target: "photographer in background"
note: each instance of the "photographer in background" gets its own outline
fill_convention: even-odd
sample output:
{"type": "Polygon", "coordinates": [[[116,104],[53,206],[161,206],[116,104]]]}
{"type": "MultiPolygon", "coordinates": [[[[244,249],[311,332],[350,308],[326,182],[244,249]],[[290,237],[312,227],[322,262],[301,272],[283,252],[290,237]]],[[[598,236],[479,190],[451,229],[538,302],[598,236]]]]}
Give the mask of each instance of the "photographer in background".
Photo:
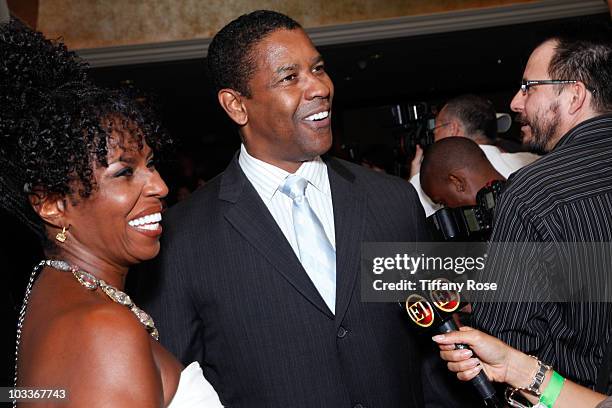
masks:
{"type": "Polygon", "coordinates": [[[421,166],[420,183],[424,191],[432,200],[436,204],[451,208],[477,205],[477,193],[483,188],[497,180],[506,181],[505,177],[495,169],[481,148],[472,140],[456,137],[458,138],[446,138],[435,143],[426,149],[421,166]]]}
{"type": "MultiPolygon", "coordinates": [[[[510,126],[506,116],[500,116],[499,121],[492,103],[485,98],[475,95],[467,94],[452,99],[445,104],[436,117],[434,130],[434,141],[452,137],[461,137],[470,139],[478,144],[491,164],[503,177],[507,177],[520,168],[536,160],[539,156],[528,152],[508,153],[504,152],[494,145],[498,132],[506,132],[510,126]]],[[[432,214],[441,207],[436,204],[422,190],[419,178],[419,174],[423,157],[423,151],[418,145],[416,153],[411,165],[411,177],[410,181],[416,189],[427,216],[432,214]]]]}
{"type": "Polygon", "coordinates": [[[427,148],[421,165],[420,182],[424,192],[434,203],[443,207],[427,218],[435,238],[444,241],[487,241],[492,231],[493,213],[497,197],[501,192],[505,183],[506,178],[495,169],[479,145],[469,139],[461,137],[453,137],[440,140],[427,148]]]}

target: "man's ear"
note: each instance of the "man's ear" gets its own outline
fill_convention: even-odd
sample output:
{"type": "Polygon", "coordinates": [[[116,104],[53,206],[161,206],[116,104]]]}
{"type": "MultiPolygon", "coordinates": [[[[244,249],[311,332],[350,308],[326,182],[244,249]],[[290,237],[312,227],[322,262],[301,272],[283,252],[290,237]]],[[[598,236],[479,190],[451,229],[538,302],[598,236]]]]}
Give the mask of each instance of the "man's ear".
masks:
{"type": "Polygon", "coordinates": [[[570,99],[570,103],[568,113],[570,114],[574,114],[583,108],[587,102],[588,92],[583,82],[578,81],[576,83],[568,85],[568,89],[570,99]]]}
{"type": "Polygon", "coordinates": [[[465,134],[464,129],[462,124],[458,119],[454,118],[451,118],[449,122],[449,129],[450,135],[455,136],[465,136],[465,134]]]}
{"type": "Polygon", "coordinates": [[[232,89],[225,88],[218,91],[218,98],[219,102],[228,115],[234,122],[240,126],[244,126],[248,121],[248,116],[245,105],[243,101],[244,96],[232,89]]]}
{"type": "Polygon", "coordinates": [[[52,225],[58,228],[68,227],[69,223],[66,219],[66,205],[64,197],[57,195],[50,195],[38,192],[29,195],[29,200],[35,212],[42,218],[45,223],[52,225]]]}
{"type": "Polygon", "coordinates": [[[466,191],[466,184],[465,180],[462,175],[458,174],[454,174],[453,173],[449,174],[448,178],[453,187],[457,192],[462,193],[466,191]]]}

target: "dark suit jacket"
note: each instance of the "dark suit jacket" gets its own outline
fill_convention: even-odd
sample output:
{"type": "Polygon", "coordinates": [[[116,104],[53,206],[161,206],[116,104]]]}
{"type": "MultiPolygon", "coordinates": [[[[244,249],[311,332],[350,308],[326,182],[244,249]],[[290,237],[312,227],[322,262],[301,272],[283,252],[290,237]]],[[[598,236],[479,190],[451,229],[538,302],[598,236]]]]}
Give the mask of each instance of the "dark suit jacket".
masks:
{"type": "Polygon", "coordinates": [[[141,306],[154,317],[160,332],[161,342],[185,363],[198,360],[224,403],[231,407],[420,407],[422,399],[419,354],[402,309],[396,304],[366,303],[360,302],[360,244],[367,241],[418,241],[427,239],[423,211],[412,185],[398,178],[380,174],[337,159],[326,159],[333,200],[337,253],[337,315],[332,315],[263,202],[240,168],[236,157],[224,173],[164,214],[162,249],[154,264],[145,268],[144,281],[149,285],[139,289],[148,295],[141,306]]]}

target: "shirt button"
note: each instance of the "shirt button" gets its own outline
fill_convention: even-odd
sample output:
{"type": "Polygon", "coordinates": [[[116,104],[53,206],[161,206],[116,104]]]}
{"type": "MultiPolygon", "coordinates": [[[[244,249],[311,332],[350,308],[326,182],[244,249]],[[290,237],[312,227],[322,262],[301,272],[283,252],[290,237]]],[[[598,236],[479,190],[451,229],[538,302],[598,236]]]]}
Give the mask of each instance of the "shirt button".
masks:
{"type": "Polygon", "coordinates": [[[348,332],[344,327],[340,326],[337,333],[337,337],[340,338],[344,338],[348,333],[348,332]]]}

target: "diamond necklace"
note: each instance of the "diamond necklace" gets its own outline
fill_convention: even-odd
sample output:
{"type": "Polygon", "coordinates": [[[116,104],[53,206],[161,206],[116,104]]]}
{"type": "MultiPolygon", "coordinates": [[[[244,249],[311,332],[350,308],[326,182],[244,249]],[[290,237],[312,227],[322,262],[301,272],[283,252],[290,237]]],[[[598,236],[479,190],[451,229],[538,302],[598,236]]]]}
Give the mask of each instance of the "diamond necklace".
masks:
{"type": "Polygon", "coordinates": [[[49,266],[58,270],[71,272],[82,286],[94,292],[98,287],[112,300],[127,307],[138,319],[145,327],[147,331],[155,340],[159,341],[159,333],[155,326],[152,318],[145,312],[134,304],[131,299],[127,294],[108,284],[104,280],[96,278],[94,275],[80,269],[76,266],[72,265],[65,261],[59,260],[48,260],[44,262],[49,266]]]}
{"type": "MultiPolygon", "coordinates": [[[[38,271],[45,265],[58,270],[71,272],[79,282],[86,288],[93,291],[100,287],[108,297],[115,302],[126,306],[138,319],[145,327],[147,331],[155,340],[159,341],[159,334],[151,317],[145,312],[136,306],[128,295],[94,276],[65,261],[57,260],[41,260],[34,268],[30,276],[26,290],[22,306],[19,314],[17,326],[15,356],[14,387],[17,388],[18,372],[18,356],[22,330],[30,294],[38,271]]],[[[16,407],[17,400],[13,400],[13,407],[16,407]]]]}

